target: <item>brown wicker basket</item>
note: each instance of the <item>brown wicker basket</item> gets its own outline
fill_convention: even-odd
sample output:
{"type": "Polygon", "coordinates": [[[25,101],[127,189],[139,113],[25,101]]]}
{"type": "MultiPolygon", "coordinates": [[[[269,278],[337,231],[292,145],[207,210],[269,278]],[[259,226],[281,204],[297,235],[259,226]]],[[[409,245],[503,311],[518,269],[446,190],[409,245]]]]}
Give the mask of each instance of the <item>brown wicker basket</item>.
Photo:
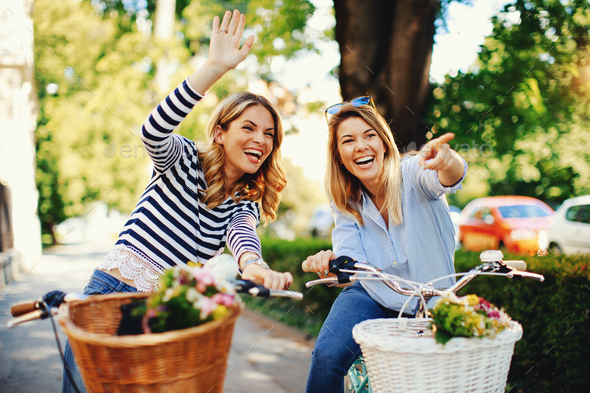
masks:
{"type": "Polygon", "coordinates": [[[121,317],[120,306],[136,299],[147,298],[148,294],[117,294],[92,296],[85,300],[62,304],[58,319],[68,338],[87,390],[93,393],[140,392],[184,392],[207,393],[222,392],[233,332],[235,323],[243,308],[241,301],[223,318],[192,328],[163,333],[132,336],[115,336],[121,317]]]}

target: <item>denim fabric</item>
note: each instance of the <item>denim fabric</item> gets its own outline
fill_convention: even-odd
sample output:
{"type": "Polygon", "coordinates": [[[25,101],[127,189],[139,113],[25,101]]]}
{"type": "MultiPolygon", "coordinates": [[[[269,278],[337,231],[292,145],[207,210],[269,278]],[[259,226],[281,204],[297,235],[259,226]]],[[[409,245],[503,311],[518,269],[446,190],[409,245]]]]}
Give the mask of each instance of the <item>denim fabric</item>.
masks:
{"type": "Polygon", "coordinates": [[[399,313],[383,307],[374,300],[370,296],[361,284],[357,282],[343,290],[334,303],[327,318],[322,326],[313,351],[306,389],[306,393],[316,393],[343,392],[343,379],[347,371],[361,352],[360,347],[353,339],[352,332],[354,325],[369,319],[397,317],[399,313]]]}
{"type": "MultiPolygon", "coordinates": [[[[116,293],[123,292],[138,292],[135,288],[115,278],[103,271],[99,270],[95,270],[92,275],[87,285],[84,290],[84,294],[89,295],[95,295],[116,293]]],[[[74,356],[68,341],[66,341],[64,357],[66,367],[64,370],[63,378],[62,393],[74,393],[75,391],[70,379],[66,373],[69,373],[73,378],[80,392],[86,391],[82,380],[81,375],[75,362],[74,356]]]]}

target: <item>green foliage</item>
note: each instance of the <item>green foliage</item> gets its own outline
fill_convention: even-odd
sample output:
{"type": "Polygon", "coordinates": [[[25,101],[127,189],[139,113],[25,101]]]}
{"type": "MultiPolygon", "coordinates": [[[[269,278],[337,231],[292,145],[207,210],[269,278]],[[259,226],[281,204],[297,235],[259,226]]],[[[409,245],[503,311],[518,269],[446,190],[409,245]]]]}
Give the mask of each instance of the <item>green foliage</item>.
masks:
{"type": "Polygon", "coordinates": [[[181,28],[188,42],[189,47],[193,53],[207,54],[211,22],[215,15],[221,17],[226,10],[238,9],[246,15],[247,27],[244,38],[254,33],[257,37],[251,52],[258,62],[257,73],[265,79],[271,79],[271,63],[278,58],[285,60],[291,57],[301,50],[315,50],[313,45],[314,39],[326,39],[326,36],[318,37],[310,37],[304,33],[307,20],[311,17],[315,8],[309,0],[286,0],[278,2],[271,0],[254,0],[246,1],[242,0],[226,1],[207,0],[203,1],[193,1],[182,11],[181,28]]]}
{"type": "MultiPolygon", "coordinates": [[[[524,331],[523,338],[516,343],[514,355],[508,380],[513,392],[585,392],[587,388],[587,377],[590,373],[590,367],[587,361],[590,351],[587,341],[590,333],[590,324],[588,305],[590,301],[590,284],[589,255],[530,257],[507,255],[505,259],[524,259],[528,266],[527,270],[544,275],[546,280],[542,283],[526,280],[509,280],[499,277],[479,277],[462,289],[461,294],[474,293],[502,308],[515,320],[521,323],[524,331]]],[[[456,252],[455,267],[456,271],[466,271],[479,263],[477,253],[456,252]]]]}
{"type": "Polygon", "coordinates": [[[341,290],[337,288],[328,288],[324,286],[316,286],[310,289],[305,287],[305,283],[318,278],[317,274],[305,273],[301,270],[301,264],[309,255],[313,255],[319,251],[331,248],[331,243],[325,240],[315,239],[299,239],[292,241],[287,241],[274,238],[264,237],[262,241],[263,258],[267,261],[273,270],[291,272],[295,281],[290,289],[304,294],[303,300],[299,301],[278,298],[262,299],[242,297],[248,307],[264,313],[270,317],[293,326],[310,335],[317,336],[324,320],[327,316],[333,302],[341,290]]]}
{"type": "Polygon", "coordinates": [[[151,48],[146,37],[137,31],[123,32],[111,17],[100,18],[89,3],[70,1],[58,3],[45,0],[35,2],[34,22],[35,30],[35,76],[40,102],[40,117],[36,133],[37,163],[37,184],[39,191],[39,213],[44,232],[52,234],[52,227],[66,218],[87,213],[85,203],[99,199],[123,211],[131,211],[148,178],[148,160],[144,155],[136,127],[143,122],[153,103],[144,96],[150,76],[138,67],[151,48]],[[128,156],[126,151],[111,155],[105,150],[111,142],[120,147],[127,144],[132,153],[128,156]],[[49,94],[45,88],[50,84],[59,85],[56,94],[49,94]]]}
{"type": "Polygon", "coordinates": [[[550,202],[560,202],[569,197],[590,192],[590,156],[587,148],[586,133],[589,123],[588,101],[590,92],[590,79],[588,35],[590,5],[585,1],[520,0],[506,6],[504,12],[493,18],[494,30],[483,45],[476,65],[467,74],[459,73],[456,77],[447,76],[445,83],[435,87],[429,122],[433,123],[432,133],[454,132],[456,136],[452,146],[469,162],[472,174],[464,186],[467,192],[451,198],[452,202],[463,206],[470,198],[490,194],[512,194],[538,197],[550,202]]]}

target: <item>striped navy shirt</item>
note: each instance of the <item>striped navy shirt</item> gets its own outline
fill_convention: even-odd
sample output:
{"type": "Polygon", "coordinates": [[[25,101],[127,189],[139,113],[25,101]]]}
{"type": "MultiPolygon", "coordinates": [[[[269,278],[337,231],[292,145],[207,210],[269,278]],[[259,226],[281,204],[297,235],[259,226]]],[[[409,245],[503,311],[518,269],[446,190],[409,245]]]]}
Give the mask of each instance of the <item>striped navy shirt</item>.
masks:
{"type": "MultiPolygon", "coordinates": [[[[388,228],[378,210],[370,198],[363,192],[361,200],[360,212],[364,222],[363,227],[349,216],[342,213],[332,204],[335,221],[335,227],[332,233],[333,251],[338,256],[346,255],[358,261],[369,263],[389,273],[408,280],[424,283],[445,275],[454,274],[454,229],[444,193],[453,193],[462,188],[461,184],[467,171],[467,165],[464,160],[464,173],[460,181],[451,187],[445,187],[439,182],[437,170],[421,170],[418,164],[419,155],[402,158],[401,164],[402,182],[401,188],[403,223],[395,226],[391,222],[388,228]]],[[[400,311],[407,297],[393,291],[380,281],[361,281],[362,285],[376,302],[389,309],[400,311]]],[[[414,314],[417,310],[417,300],[413,298],[404,312],[414,314]]],[[[453,278],[435,283],[436,288],[449,287],[453,282],[453,278]]]]}
{"type": "Polygon", "coordinates": [[[98,268],[106,271],[117,267],[124,278],[134,280],[137,290],[148,291],[156,289],[160,277],[167,268],[190,261],[204,262],[216,255],[221,254],[226,244],[237,261],[244,252],[249,251],[261,255],[261,245],[255,230],[260,221],[260,208],[257,202],[243,200],[236,204],[230,196],[217,207],[210,209],[200,200],[199,191],[207,188],[203,170],[195,143],[172,132],[187,115],[202,96],[191,88],[187,79],[180,85],[154,109],[142,127],[142,140],[154,164],[154,171],[151,180],[122,231],[116,244],[98,268]]]}

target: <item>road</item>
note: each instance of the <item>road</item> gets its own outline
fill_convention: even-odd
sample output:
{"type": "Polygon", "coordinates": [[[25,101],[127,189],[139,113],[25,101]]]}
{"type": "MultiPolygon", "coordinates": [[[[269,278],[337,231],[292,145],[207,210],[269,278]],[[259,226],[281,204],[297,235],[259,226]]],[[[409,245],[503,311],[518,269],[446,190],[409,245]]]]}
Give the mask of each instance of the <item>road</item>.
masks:
{"type": "MultiPolygon", "coordinates": [[[[19,301],[35,299],[47,292],[55,289],[67,292],[81,292],[93,270],[107,253],[111,245],[104,243],[59,246],[45,251],[41,261],[28,272],[23,274],[12,284],[0,289],[0,390],[4,393],[61,392],[62,366],[51,325],[48,320],[31,322],[15,329],[8,330],[5,325],[11,318],[9,306],[19,301]]],[[[313,343],[298,331],[246,309],[236,324],[227,370],[224,392],[229,393],[254,392],[298,393],[304,391],[313,343]]],[[[58,327],[60,341],[64,346],[65,336],[58,327]]]]}

